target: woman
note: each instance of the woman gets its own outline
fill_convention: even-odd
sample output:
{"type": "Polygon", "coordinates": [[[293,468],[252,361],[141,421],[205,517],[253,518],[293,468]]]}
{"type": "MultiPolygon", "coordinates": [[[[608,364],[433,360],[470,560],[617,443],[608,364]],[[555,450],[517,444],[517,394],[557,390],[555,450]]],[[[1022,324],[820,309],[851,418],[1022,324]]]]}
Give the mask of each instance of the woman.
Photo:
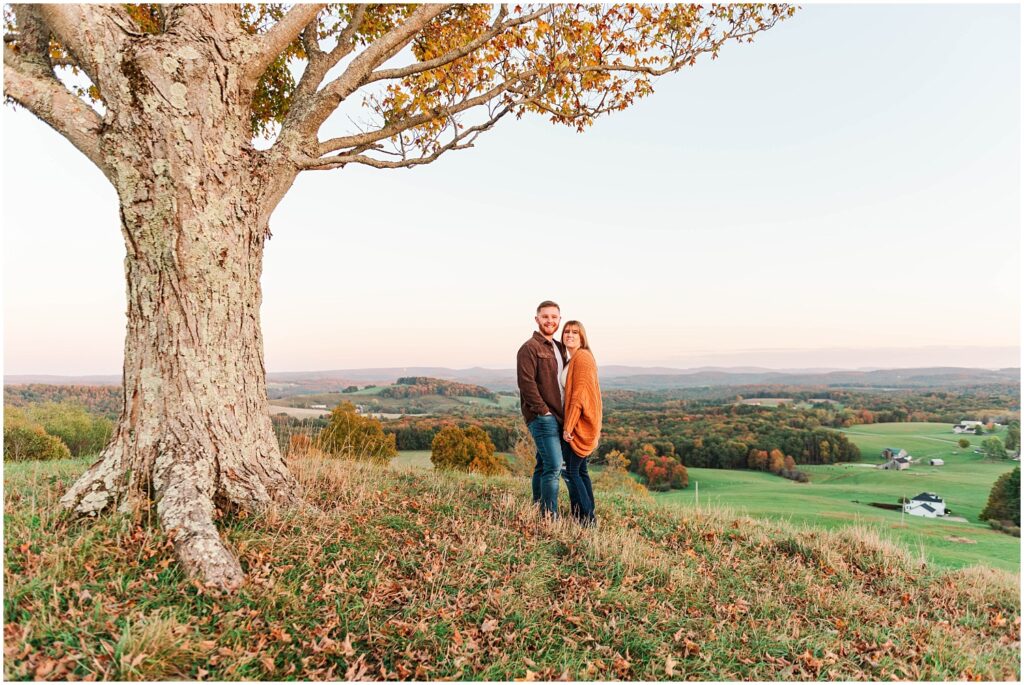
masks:
{"type": "Polygon", "coordinates": [[[595,522],[593,490],[587,467],[587,458],[597,448],[602,422],[602,404],[596,362],[590,350],[585,329],[579,321],[572,320],[563,325],[562,342],[571,358],[563,371],[565,408],[563,431],[563,438],[569,449],[563,449],[572,513],[583,526],[592,526],[595,522]]]}

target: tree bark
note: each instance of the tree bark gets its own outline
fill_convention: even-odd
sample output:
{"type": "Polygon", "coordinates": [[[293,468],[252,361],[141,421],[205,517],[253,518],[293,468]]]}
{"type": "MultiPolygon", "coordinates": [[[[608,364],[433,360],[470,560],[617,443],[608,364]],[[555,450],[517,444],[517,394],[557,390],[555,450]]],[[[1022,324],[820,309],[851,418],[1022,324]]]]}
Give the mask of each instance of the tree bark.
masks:
{"type": "Polygon", "coordinates": [[[246,45],[237,28],[237,19],[214,14],[205,20],[223,23],[213,38],[191,41],[165,34],[132,40],[105,77],[105,100],[117,100],[104,120],[101,148],[120,199],[121,227],[126,244],[127,322],[123,376],[123,410],[109,447],[63,497],[62,504],[77,515],[92,516],[111,508],[130,511],[155,505],[161,524],[174,535],[175,550],[189,575],[225,591],[237,588],[245,578],[239,563],[220,536],[215,523],[217,509],[259,511],[274,502],[296,503],[300,493],[280,454],[269,417],[259,313],[261,301],[260,279],[268,216],[296,173],[272,164],[252,147],[247,105],[252,85],[239,76],[240,46],[246,45]]]}

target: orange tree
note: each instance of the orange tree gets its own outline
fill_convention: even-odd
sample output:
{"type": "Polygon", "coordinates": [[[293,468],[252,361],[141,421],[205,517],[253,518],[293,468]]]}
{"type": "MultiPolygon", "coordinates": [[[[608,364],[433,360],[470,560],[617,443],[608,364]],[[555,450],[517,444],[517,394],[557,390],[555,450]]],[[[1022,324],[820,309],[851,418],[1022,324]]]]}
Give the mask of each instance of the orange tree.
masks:
{"type": "Polygon", "coordinates": [[[486,475],[495,475],[507,472],[508,468],[503,458],[495,453],[495,446],[486,432],[478,426],[470,426],[463,430],[453,425],[447,425],[439,431],[432,441],[431,460],[437,470],[456,470],[480,473],[486,475]]]}
{"type": "Polygon", "coordinates": [[[653,92],[655,79],[717,55],[728,43],[747,42],[794,11],[789,5],[658,5],[312,4],[292,5],[179,4],[159,5],[17,4],[5,12],[4,95],[62,134],[110,181],[118,196],[128,300],[121,415],[108,447],[61,499],[68,512],[82,516],[154,505],[162,525],[178,530],[174,547],[187,573],[216,588],[235,589],[244,579],[241,567],[214,524],[215,503],[230,510],[261,510],[273,502],[298,504],[302,496],[280,453],[269,418],[260,320],[260,276],[271,214],[300,173],[362,165],[382,169],[426,165],[447,153],[468,148],[503,119],[535,114],[581,131],[602,115],[623,109],[653,92]],[[319,130],[342,104],[351,102],[363,110],[349,131],[322,140],[319,130]]]}

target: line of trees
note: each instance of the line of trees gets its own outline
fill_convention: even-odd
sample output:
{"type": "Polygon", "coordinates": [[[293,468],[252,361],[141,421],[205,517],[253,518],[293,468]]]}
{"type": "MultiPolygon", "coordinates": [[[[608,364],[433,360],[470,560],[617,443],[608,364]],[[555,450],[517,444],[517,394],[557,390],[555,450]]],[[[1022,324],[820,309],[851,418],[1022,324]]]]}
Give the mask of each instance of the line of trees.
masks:
{"type": "Polygon", "coordinates": [[[401,377],[393,385],[383,388],[379,394],[381,397],[396,398],[406,398],[433,395],[452,397],[463,396],[478,397],[493,400],[497,399],[497,394],[479,385],[461,383],[426,377],[401,377]]]}
{"type": "Polygon", "coordinates": [[[791,455],[796,464],[827,464],[860,460],[860,451],[844,434],[821,427],[813,410],[784,407],[776,408],[739,405],[732,407],[707,407],[698,412],[687,408],[663,408],[659,410],[606,411],[604,435],[597,454],[600,458],[614,449],[624,453],[634,460],[638,457],[644,444],[652,444],[660,455],[674,457],[687,467],[738,469],[747,469],[751,450],[770,452],[777,449],[784,455],[791,455]]]}
{"type": "Polygon", "coordinates": [[[25,408],[46,403],[77,406],[91,413],[112,420],[117,420],[123,404],[123,388],[119,385],[63,385],[41,384],[4,385],[4,406],[25,408]]]}
{"type": "Polygon", "coordinates": [[[811,405],[800,409],[814,413],[821,426],[839,428],[862,424],[897,422],[937,422],[954,424],[966,419],[1006,424],[1020,418],[1020,388],[1011,384],[990,384],[943,389],[921,388],[906,388],[883,392],[869,388],[855,389],[820,386],[761,385],[702,388],[680,388],[651,391],[607,390],[603,393],[606,410],[646,410],[686,408],[691,411],[734,407],[737,412],[767,409],[753,405],[739,404],[743,399],[770,398],[784,398],[811,405]]]}
{"type": "Polygon", "coordinates": [[[748,469],[766,471],[782,477],[801,482],[808,482],[809,478],[806,473],[798,470],[794,458],[789,455],[784,455],[778,448],[770,451],[762,450],[751,450],[748,456],[748,469]]]}

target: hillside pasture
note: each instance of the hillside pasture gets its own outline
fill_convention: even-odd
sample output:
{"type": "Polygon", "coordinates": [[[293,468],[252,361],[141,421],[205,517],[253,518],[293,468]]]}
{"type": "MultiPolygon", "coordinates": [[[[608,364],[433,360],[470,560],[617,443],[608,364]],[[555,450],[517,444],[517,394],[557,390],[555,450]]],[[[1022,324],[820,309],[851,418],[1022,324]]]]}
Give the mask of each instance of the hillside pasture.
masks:
{"type": "Polygon", "coordinates": [[[906,449],[909,454],[917,459],[941,458],[948,461],[948,457],[971,456],[981,459],[981,455],[973,455],[973,449],[979,449],[983,439],[994,436],[1004,440],[1007,432],[1006,427],[1000,427],[997,431],[979,436],[972,434],[956,434],[952,432],[952,424],[938,423],[884,423],[859,425],[840,430],[846,435],[860,448],[863,460],[878,464],[882,461],[880,454],[884,448],[891,447],[906,449]],[[962,438],[966,439],[972,444],[966,451],[959,448],[957,443],[962,438]]]}
{"type": "Polygon", "coordinates": [[[861,449],[865,462],[859,463],[799,467],[812,478],[806,485],[761,472],[689,468],[690,488],[655,495],[659,501],[685,507],[695,507],[698,482],[700,506],[729,507],[753,517],[765,517],[797,524],[835,529],[855,525],[865,525],[940,566],[955,568],[977,564],[1018,572],[1020,565],[1020,539],[997,532],[978,520],[993,483],[1001,475],[1016,466],[1016,462],[993,462],[972,451],[986,436],[953,435],[948,424],[904,423],[864,425],[842,431],[861,449]],[[911,516],[870,506],[871,501],[895,505],[900,497],[912,497],[924,491],[933,492],[944,498],[953,515],[967,518],[967,523],[911,516]],[[884,471],[873,467],[883,461],[875,457],[883,447],[904,448],[918,460],[905,471],[884,471]],[[927,458],[941,457],[946,465],[938,467],[927,466],[927,458]],[[961,437],[970,439],[972,446],[962,451],[955,443],[961,437]]]}

